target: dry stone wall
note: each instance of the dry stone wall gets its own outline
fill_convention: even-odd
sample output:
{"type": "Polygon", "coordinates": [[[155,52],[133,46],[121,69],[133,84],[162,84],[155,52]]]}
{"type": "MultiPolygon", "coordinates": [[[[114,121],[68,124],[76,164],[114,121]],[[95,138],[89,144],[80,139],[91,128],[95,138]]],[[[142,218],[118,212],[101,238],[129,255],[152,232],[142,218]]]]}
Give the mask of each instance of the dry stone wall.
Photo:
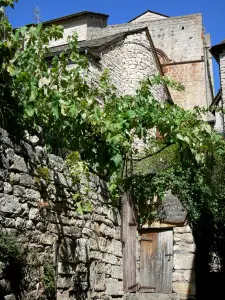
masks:
{"type": "MultiPolygon", "coordinates": [[[[56,274],[57,300],[78,299],[103,299],[103,295],[122,297],[122,244],[120,240],[120,217],[119,210],[111,206],[108,197],[106,186],[101,180],[93,177],[90,184],[92,188],[86,197],[91,203],[94,209],[90,212],[79,216],[74,206],[73,194],[77,191],[72,185],[66,165],[62,159],[54,155],[47,155],[45,149],[37,144],[37,139],[33,138],[28,142],[14,143],[5,130],[0,130],[1,148],[0,189],[0,222],[2,231],[16,235],[21,243],[29,249],[29,253],[33,255],[29,260],[37,266],[30,269],[33,280],[29,280],[28,286],[21,299],[46,299],[43,283],[43,269],[46,263],[53,264],[56,274]]],[[[14,299],[15,295],[11,294],[10,288],[3,290],[6,283],[3,278],[0,283],[4,293],[5,299],[14,299]]]]}

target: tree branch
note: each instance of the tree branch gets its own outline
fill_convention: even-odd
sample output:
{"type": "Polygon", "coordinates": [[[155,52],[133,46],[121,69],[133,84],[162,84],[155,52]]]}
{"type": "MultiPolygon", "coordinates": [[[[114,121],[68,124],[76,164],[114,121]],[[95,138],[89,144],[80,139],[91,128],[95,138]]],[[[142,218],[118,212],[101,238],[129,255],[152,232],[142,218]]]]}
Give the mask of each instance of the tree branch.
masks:
{"type": "Polygon", "coordinates": [[[160,153],[161,152],[173,144],[174,143],[170,143],[166,145],[165,146],[154,153],[146,155],[145,157],[139,158],[133,158],[132,161],[141,161],[145,159],[153,156],[160,153]]]}

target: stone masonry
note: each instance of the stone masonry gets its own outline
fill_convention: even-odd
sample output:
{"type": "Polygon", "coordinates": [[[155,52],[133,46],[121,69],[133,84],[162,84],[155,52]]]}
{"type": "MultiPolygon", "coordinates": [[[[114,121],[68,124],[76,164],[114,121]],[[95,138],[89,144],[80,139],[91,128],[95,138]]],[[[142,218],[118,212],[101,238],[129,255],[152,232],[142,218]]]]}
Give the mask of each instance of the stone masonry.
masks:
{"type": "MultiPolygon", "coordinates": [[[[120,228],[120,217],[119,210],[111,206],[105,183],[93,177],[91,183],[92,190],[86,196],[92,204],[93,210],[89,213],[79,214],[75,211],[73,196],[77,188],[72,186],[67,167],[61,158],[54,155],[47,155],[45,149],[37,144],[37,139],[32,139],[28,142],[13,143],[6,131],[1,130],[1,157],[0,182],[1,186],[0,201],[0,220],[2,231],[16,235],[21,243],[30,249],[28,253],[35,253],[35,258],[31,259],[34,265],[37,259],[37,267],[31,270],[32,274],[32,279],[22,298],[27,300],[38,299],[45,299],[42,280],[44,263],[48,262],[54,265],[57,281],[57,300],[78,299],[82,294],[85,299],[102,299],[103,295],[122,297],[122,248],[120,228]]],[[[6,289],[5,294],[5,299],[9,299],[10,289],[6,289]]],[[[4,281],[0,280],[1,288],[4,288],[4,281]]]]}
{"type": "MultiPolygon", "coordinates": [[[[180,300],[195,299],[195,275],[194,268],[195,248],[191,228],[186,224],[178,227],[165,224],[159,225],[173,229],[173,247],[172,294],[142,293],[138,292],[125,294],[123,290],[123,243],[121,239],[121,218],[120,207],[113,206],[109,197],[106,184],[95,176],[91,177],[89,192],[81,188],[86,200],[90,202],[92,210],[79,214],[75,208],[73,197],[79,187],[73,185],[65,161],[61,158],[46,152],[44,145],[40,144],[37,137],[29,137],[25,140],[15,141],[6,131],[0,130],[1,143],[0,188],[0,223],[2,231],[16,235],[21,243],[28,248],[28,260],[32,260],[34,266],[30,269],[32,277],[21,299],[29,300],[36,299],[46,299],[43,281],[44,264],[49,263],[54,266],[56,281],[57,300],[87,299],[104,300],[180,300]]],[[[64,38],[50,45],[52,53],[58,53],[67,47],[67,37],[77,31],[80,50],[87,56],[89,63],[89,82],[95,84],[105,68],[109,69],[112,81],[120,94],[133,94],[138,87],[140,80],[155,74],[166,74],[185,85],[185,92],[168,91],[164,86],[157,86],[153,91],[154,95],[159,101],[169,99],[173,101],[184,108],[192,108],[197,105],[206,106],[212,101],[209,91],[212,75],[209,58],[205,50],[206,38],[203,32],[202,16],[199,14],[169,18],[149,11],[125,24],[107,26],[107,15],[84,12],[46,22],[45,27],[52,23],[64,26],[64,38]]],[[[0,276],[0,286],[4,291],[4,300],[16,299],[4,278],[0,276]]],[[[137,251],[136,256],[137,281],[139,280],[140,254],[140,234],[136,232],[137,251]]],[[[207,45],[211,44],[207,36],[207,45]]]]}
{"type": "MultiPolygon", "coordinates": [[[[115,53],[114,48],[115,41],[108,43],[108,38],[120,34],[128,33],[131,35],[132,31],[148,28],[150,50],[153,48],[160,60],[160,66],[162,73],[176,80],[184,85],[185,89],[182,93],[177,93],[171,90],[171,95],[174,102],[186,109],[190,109],[197,105],[202,106],[209,106],[213,98],[213,89],[212,60],[208,50],[204,50],[210,47],[210,36],[204,33],[202,15],[198,14],[175,17],[169,17],[148,11],[140,16],[139,16],[127,23],[107,26],[107,16],[98,14],[98,21],[94,15],[89,15],[87,11],[79,14],[72,19],[65,17],[51,22],[64,26],[65,30],[63,41],[50,44],[51,47],[67,44],[67,37],[77,32],[79,41],[96,41],[96,44],[101,39],[105,39],[108,49],[108,56],[103,51],[98,58],[101,66],[105,68],[105,63],[104,59],[115,53]]],[[[152,60],[148,61],[148,56],[143,55],[136,58],[135,64],[137,71],[142,73],[146,65],[149,64],[147,70],[151,67],[152,60]],[[141,59],[142,65],[138,59],[141,59]]],[[[127,67],[126,62],[130,58],[127,51],[122,51],[119,55],[120,58],[119,67],[127,67]]],[[[119,89],[130,92],[130,88],[127,89],[122,79],[119,89]]],[[[111,73],[112,80],[117,80],[116,69],[112,68],[111,73]]],[[[90,69],[95,69],[96,65],[89,55],[90,69]]],[[[134,43],[128,48],[137,48],[134,43]]],[[[96,53],[92,53],[94,58],[96,60],[96,53]]],[[[87,43],[86,51],[90,51],[87,43]]],[[[130,65],[134,64],[131,58],[130,65]]],[[[46,24],[52,24],[49,20],[46,24]]],[[[126,76],[124,72],[123,79],[126,76]]]]}
{"type": "MultiPolygon", "coordinates": [[[[37,136],[30,138],[26,141],[14,142],[5,130],[0,130],[1,148],[0,191],[0,221],[2,231],[16,235],[21,243],[29,249],[28,256],[34,266],[31,270],[32,278],[21,299],[46,299],[43,284],[43,268],[46,262],[54,265],[56,276],[57,300],[80,299],[81,295],[85,299],[133,299],[189,299],[195,295],[194,272],[194,256],[195,248],[191,231],[189,226],[174,228],[174,243],[173,250],[174,254],[173,281],[172,285],[174,298],[170,295],[162,294],[149,294],[149,298],[144,298],[143,294],[123,294],[123,273],[121,231],[121,221],[120,208],[111,205],[107,190],[106,184],[99,179],[93,176],[90,183],[91,189],[85,196],[91,202],[93,210],[82,215],[77,213],[74,204],[73,195],[78,187],[73,186],[65,163],[62,158],[46,153],[45,148],[39,145],[37,136]]],[[[12,294],[9,288],[5,292],[5,299],[14,299],[12,294]]],[[[137,270],[139,264],[138,260],[139,254],[139,241],[137,237],[137,270]]],[[[1,289],[5,286],[3,277],[0,281],[1,289]]]]}

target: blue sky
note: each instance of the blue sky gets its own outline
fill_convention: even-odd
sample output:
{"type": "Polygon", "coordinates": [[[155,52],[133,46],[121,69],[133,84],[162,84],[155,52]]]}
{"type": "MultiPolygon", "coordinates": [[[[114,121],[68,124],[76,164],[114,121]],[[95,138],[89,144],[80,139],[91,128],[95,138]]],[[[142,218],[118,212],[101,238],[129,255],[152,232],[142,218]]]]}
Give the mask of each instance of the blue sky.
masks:
{"type": "MultiPolygon", "coordinates": [[[[137,1],[131,0],[87,0],[83,1],[71,0],[19,0],[19,1],[14,10],[8,9],[7,13],[11,22],[15,28],[30,23],[34,22],[33,13],[33,9],[38,6],[40,10],[40,20],[44,21],[65,15],[75,13],[80,11],[87,10],[109,14],[110,15],[109,24],[123,23],[128,21],[138,15],[149,9],[169,16],[176,16],[188,14],[199,13],[203,13],[203,20],[206,33],[211,33],[212,46],[225,39],[225,1],[223,0],[206,1],[200,0],[190,0],[186,1],[178,0],[141,0],[137,1]]],[[[215,90],[217,91],[219,87],[218,65],[214,62],[215,86],[215,90]]]]}

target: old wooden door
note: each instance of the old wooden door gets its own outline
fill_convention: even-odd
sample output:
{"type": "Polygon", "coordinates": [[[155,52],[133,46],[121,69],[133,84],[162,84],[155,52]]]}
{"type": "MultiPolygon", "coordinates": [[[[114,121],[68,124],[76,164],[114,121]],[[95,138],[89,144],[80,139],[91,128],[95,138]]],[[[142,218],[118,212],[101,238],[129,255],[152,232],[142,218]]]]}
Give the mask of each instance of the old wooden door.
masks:
{"type": "Polygon", "coordinates": [[[123,275],[124,292],[132,292],[136,291],[137,287],[136,276],[136,240],[137,236],[136,233],[137,228],[135,211],[133,203],[130,194],[126,193],[123,197],[122,212],[122,229],[123,251],[123,271],[124,277],[123,275]]]}
{"type": "Polygon", "coordinates": [[[146,231],[141,234],[141,247],[140,270],[140,281],[139,288],[140,292],[163,293],[172,293],[172,279],[173,257],[173,230],[155,230],[153,231],[146,231]]]}

